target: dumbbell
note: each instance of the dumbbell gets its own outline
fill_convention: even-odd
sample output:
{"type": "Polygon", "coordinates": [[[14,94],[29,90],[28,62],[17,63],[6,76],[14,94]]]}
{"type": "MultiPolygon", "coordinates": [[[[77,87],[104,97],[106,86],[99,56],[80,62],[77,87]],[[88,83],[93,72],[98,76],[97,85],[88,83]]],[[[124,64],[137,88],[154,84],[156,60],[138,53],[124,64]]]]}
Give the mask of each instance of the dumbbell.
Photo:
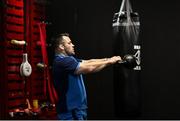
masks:
{"type": "Polygon", "coordinates": [[[136,61],[137,59],[134,55],[128,54],[126,55],[122,58],[122,61],[118,62],[118,64],[122,64],[127,68],[131,69],[137,66],[137,62],[136,61]]]}

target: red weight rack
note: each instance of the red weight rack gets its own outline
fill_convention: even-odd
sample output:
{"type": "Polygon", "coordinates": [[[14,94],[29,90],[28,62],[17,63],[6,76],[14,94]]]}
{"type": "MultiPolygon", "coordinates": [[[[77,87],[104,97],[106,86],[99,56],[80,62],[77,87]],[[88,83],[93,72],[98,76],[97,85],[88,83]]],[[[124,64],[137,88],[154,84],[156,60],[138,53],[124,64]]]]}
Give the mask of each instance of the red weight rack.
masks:
{"type": "Polygon", "coordinates": [[[37,44],[40,40],[38,25],[40,22],[45,21],[45,4],[38,2],[38,0],[2,0],[2,7],[0,7],[0,56],[1,54],[0,63],[0,93],[1,91],[0,98],[0,119],[7,119],[10,111],[27,105],[26,100],[28,97],[32,106],[32,102],[35,98],[40,103],[44,101],[47,100],[47,96],[44,94],[43,90],[44,81],[46,77],[44,77],[44,70],[37,69],[37,63],[42,62],[41,47],[37,44]],[[22,57],[23,53],[28,53],[28,60],[32,67],[32,74],[28,77],[22,77],[20,74],[20,66],[22,62],[22,57]],[[19,40],[25,40],[27,44],[25,45],[14,45],[10,43],[12,39],[19,40]]]}

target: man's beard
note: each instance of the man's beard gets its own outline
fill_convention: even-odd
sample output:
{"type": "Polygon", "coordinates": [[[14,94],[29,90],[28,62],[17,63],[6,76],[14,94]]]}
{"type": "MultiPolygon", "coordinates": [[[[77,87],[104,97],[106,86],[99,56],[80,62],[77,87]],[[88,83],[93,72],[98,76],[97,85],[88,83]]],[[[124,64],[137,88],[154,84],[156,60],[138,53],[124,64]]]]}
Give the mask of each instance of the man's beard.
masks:
{"type": "Polygon", "coordinates": [[[69,51],[68,55],[71,56],[75,55],[75,52],[71,52],[71,54],[69,51]]]}

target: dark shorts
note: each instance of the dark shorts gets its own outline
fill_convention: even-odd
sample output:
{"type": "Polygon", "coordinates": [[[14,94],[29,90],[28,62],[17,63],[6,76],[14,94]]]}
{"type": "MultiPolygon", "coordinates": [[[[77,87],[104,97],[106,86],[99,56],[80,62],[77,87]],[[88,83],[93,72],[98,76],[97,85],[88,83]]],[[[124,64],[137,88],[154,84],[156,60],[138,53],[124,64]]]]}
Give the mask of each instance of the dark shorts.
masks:
{"type": "Polygon", "coordinates": [[[87,118],[87,110],[85,109],[74,109],[74,110],[66,112],[60,113],[58,114],[57,118],[60,120],[86,120],[87,118]]]}

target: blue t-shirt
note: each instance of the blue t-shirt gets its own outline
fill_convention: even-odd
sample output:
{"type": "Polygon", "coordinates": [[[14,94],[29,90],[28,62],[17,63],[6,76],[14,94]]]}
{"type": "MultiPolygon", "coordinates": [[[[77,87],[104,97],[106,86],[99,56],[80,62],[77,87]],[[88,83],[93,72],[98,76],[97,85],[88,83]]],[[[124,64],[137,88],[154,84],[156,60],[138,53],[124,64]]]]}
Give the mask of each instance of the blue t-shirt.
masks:
{"type": "Polygon", "coordinates": [[[82,74],[78,75],[73,73],[75,72],[75,70],[79,68],[79,60],[76,59],[72,56],[56,55],[53,64],[53,76],[55,87],[57,91],[59,98],[59,100],[57,104],[57,112],[63,112],[70,111],[77,108],[78,109],[83,109],[87,108],[87,99],[86,92],[82,76],[82,74]]]}

